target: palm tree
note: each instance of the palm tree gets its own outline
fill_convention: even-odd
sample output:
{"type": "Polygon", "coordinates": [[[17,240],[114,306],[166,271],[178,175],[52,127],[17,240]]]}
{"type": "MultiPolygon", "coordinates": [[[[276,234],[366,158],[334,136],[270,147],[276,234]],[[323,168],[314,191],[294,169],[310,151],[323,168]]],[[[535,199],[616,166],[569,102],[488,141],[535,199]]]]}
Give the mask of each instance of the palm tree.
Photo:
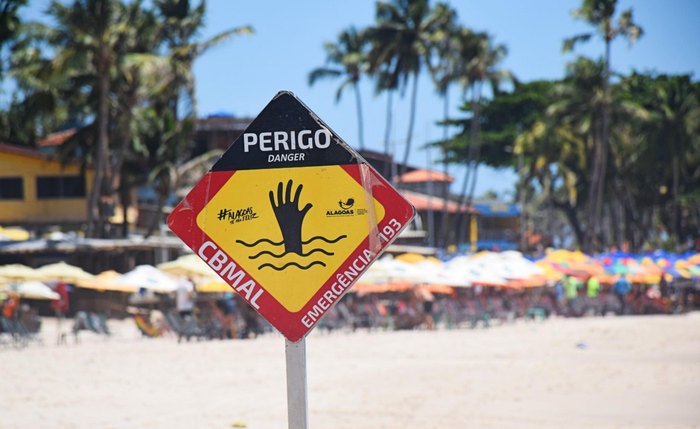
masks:
{"type": "MultiPolygon", "coordinates": [[[[643,29],[634,23],[631,9],[624,11],[620,16],[616,25],[613,20],[617,3],[617,0],[583,0],[582,7],[574,11],[574,16],[584,20],[596,27],[605,44],[604,67],[603,76],[605,100],[603,107],[603,117],[601,135],[596,140],[591,178],[591,186],[588,197],[589,219],[599,219],[602,213],[603,197],[609,146],[609,124],[610,116],[608,108],[610,97],[610,53],[612,41],[618,36],[622,36],[628,39],[629,43],[636,41],[643,33],[643,29]]],[[[592,39],[593,33],[584,33],[564,40],[563,51],[570,51],[579,43],[592,39]]],[[[583,248],[589,251],[597,233],[596,227],[587,229],[587,238],[583,248]]]]}
{"type": "Polygon", "coordinates": [[[169,50],[172,62],[173,76],[171,84],[173,95],[170,101],[170,107],[176,114],[176,119],[197,118],[195,92],[195,82],[192,69],[194,61],[210,49],[235,36],[251,34],[255,31],[248,25],[229,29],[219,33],[204,41],[194,41],[204,24],[205,2],[201,1],[197,6],[193,6],[189,0],[155,0],[154,4],[159,11],[162,22],[162,37],[169,50]],[[181,104],[186,108],[182,115],[179,111],[181,104]],[[184,100],[180,99],[184,96],[184,100]]]}
{"type": "MultiPolygon", "coordinates": [[[[448,178],[449,168],[448,150],[447,146],[449,127],[449,88],[459,79],[456,71],[461,60],[459,53],[459,35],[462,29],[457,23],[457,13],[452,9],[441,13],[445,15],[445,26],[433,35],[433,46],[436,63],[431,70],[431,75],[437,91],[443,100],[443,134],[440,146],[444,176],[448,178]]],[[[443,217],[441,223],[441,228],[437,236],[443,247],[447,246],[449,226],[448,209],[449,186],[443,186],[441,198],[443,199],[443,217]]],[[[436,7],[444,7],[443,4],[436,7]]]]}
{"type": "Polygon", "coordinates": [[[111,128],[113,144],[111,159],[113,175],[110,190],[118,194],[123,213],[122,236],[127,237],[129,232],[128,209],[131,203],[131,192],[138,181],[133,178],[139,171],[130,170],[132,164],[128,160],[143,156],[140,127],[145,120],[146,111],[152,100],[156,100],[166,92],[168,77],[171,73],[168,57],[157,54],[161,43],[160,36],[160,27],[154,12],[150,9],[144,9],[138,0],[126,5],[125,15],[130,26],[121,39],[121,43],[117,46],[122,58],[117,67],[118,73],[114,76],[113,91],[114,102],[112,120],[114,124],[111,128]]]}
{"type": "Polygon", "coordinates": [[[148,121],[163,132],[156,135],[150,135],[144,140],[149,140],[148,151],[149,170],[148,181],[158,190],[158,213],[162,213],[164,205],[177,184],[177,180],[171,180],[174,176],[171,172],[186,161],[195,128],[197,114],[195,94],[195,82],[192,68],[195,60],[212,48],[235,36],[252,34],[254,30],[248,25],[232,28],[203,41],[195,40],[204,23],[205,5],[203,0],[195,6],[188,0],[153,0],[162,24],[162,41],[169,53],[171,76],[164,95],[155,102],[148,121]]]}
{"type": "MultiPolygon", "coordinates": [[[[485,33],[473,33],[467,29],[463,29],[460,38],[460,51],[463,61],[460,65],[460,77],[465,99],[468,92],[472,95],[467,109],[471,111],[471,117],[468,122],[470,129],[468,141],[468,151],[465,162],[467,167],[460,195],[460,208],[462,205],[471,206],[476,186],[481,153],[480,130],[480,112],[482,101],[483,87],[486,83],[490,84],[494,94],[498,94],[500,84],[507,80],[514,80],[512,73],[499,68],[499,64],[504,58],[507,52],[504,45],[494,45],[490,36],[485,33]]],[[[457,230],[459,235],[464,222],[463,215],[458,218],[457,230]]]]}
{"type": "Polygon", "coordinates": [[[380,89],[398,89],[404,92],[408,83],[412,78],[410,112],[404,153],[399,174],[402,174],[407,164],[411,149],[417,99],[418,77],[424,65],[431,67],[431,56],[433,52],[434,36],[438,29],[444,29],[452,15],[446,12],[451,10],[448,6],[442,5],[434,9],[430,7],[429,0],[393,0],[389,2],[377,2],[376,7],[376,24],[368,30],[372,45],[369,55],[370,72],[381,77],[380,89]]]}
{"type": "Polygon", "coordinates": [[[668,155],[663,157],[668,159],[668,169],[671,173],[671,180],[672,212],[670,225],[672,234],[680,241],[681,235],[681,225],[680,196],[690,177],[689,156],[692,152],[693,140],[697,140],[700,129],[700,101],[694,89],[689,75],[671,77],[663,76],[658,79],[654,88],[654,101],[651,107],[652,113],[652,120],[657,131],[656,136],[658,143],[664,146],[668,155]]]}
{"type": "MultiPolygon", "coordinates": [[[[76,0],[68,5],[53,1],[49,9],[57,24],[54,28],[34,23],[30,28],[34,38],[50,48],[50,57],[25,57],[20,81],[29,89],[25,103],[43,99],[66,110],[66,119],[74,123],[80,130],[62,147],[64,156],[77,146],[81,147],[84,164],[93,166],[94,177],[88,198],[87,233],[90,237],[107,235],[106,223],[117,201],[116,190],[123,191],[122,176],[123,160],[131,149],[133,122],[147,91],[142,83],[147,58],[158,58],[153,54],[158,48],[157,27],[154,14],[143,8],[141,0],[136,0],[126,4],[116,0],[76,0]]],[[[18,58],[27,54],[20,51],[18,58]]],[[[158,87],[149,82],[149,88],[158,87]]],[[[33,49],[24,49],[31,54],[33,49]]],[[[28,41],[26,48],[32,48],[28,41]]]]}
{"type": "Polygon", "coordinates": [[[121,2],[114,0],[75,0],[69,6],[55,1],[49,6],[49,14],[53,16],[57,24],[54,28],[44,27],[48,42],[56,52],[51,63],[55,72],[67,80],[65,84],[75,89],[82,87],[90,90],[94,117],[92,129],[94,133],[94,176],[93,185],[88,198],[87,231],[88,236],[102,235],[104,222],[107,216],[108,207],[102,197],[110,194],[109,189],[112,178],[112,170],[109,160],[110,126],[110,107],[111,77],[115,72],[118,61],[116,46],[129,26],[128,22],[119,19],[124,16],[121,2]]]}
{"type": "Polygon", "coordinates": [[[326,53],[326,62],[330,66],[316,68],[309,73],[309,85],[313,85],[318,80],[324,78],[344,78],[336,92],[336,103],[340,101],[343,92],[346,88],[351,87],[355,95],[358,126],[358,139],[360,149],[364,149],[364,139],[362,105],[359,84],[360,79],[367,70],[367,49],[369,45],[369,41],[364,33],[358,31],[353,27],[340,33],[337,44],[328,42],[324,46],[326,53]]]}
{"type": "Polygon", "coordinates": [[[20,8],[27,4],[27,0],[0,0],[0,81],[2,80],[3,72],[6,66],[3,57],[3,52],[4,45],[13,40],[13,39],[19,31],[21,22],[18,12],[20,8]]]}

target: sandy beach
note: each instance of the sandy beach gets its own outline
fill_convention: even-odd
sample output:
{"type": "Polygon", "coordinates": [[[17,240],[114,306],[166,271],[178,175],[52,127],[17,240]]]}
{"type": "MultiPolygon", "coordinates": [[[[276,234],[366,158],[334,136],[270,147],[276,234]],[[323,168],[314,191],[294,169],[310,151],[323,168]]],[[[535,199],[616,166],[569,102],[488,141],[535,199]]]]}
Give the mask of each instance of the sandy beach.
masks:
{"type": "MultiPolygon", "coordinates": [[[[559,319],[542,322],[519,322],[487,329],[390,332],[312,333],[307,340],[309,388],[309,419],[311,428],[636,428],[700,428],[700,312],[686,315],[559,319]]],[[[7,346],[0,348],[2,384],[0,391],[0,428],[94,429],[99,428],[287,428],[284,339],[276,334],[253,340],[191,342],[179,344],[174,338],[142,339],[130,320],[110,323],[115,335],[106,340],[90,333],[82,333],[80,344],[55,345],[54,320],[46,319],[43,331],[44,343],[17,350],[7,346]]]]}

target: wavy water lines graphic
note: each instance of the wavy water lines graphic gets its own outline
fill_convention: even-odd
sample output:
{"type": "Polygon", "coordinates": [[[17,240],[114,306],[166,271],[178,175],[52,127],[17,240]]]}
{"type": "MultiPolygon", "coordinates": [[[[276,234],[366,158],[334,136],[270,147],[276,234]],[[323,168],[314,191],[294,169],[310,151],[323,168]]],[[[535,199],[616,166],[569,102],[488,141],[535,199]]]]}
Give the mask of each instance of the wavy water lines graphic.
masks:
{"type": "MultiPolygon", "coordinates": [[[[265,250],[258,253],[254,255],[249,257],[249,259],[256,259],[264,255],[268,255],[274,258],[282,258],[291,252],[283,252],[279,254],[276,254],[270,251],[265,250]]],[[[316,248],[306,252],[298,254],[303,257],[309,256],[314,253],[320,252],[328,256],[333,256],[334,253],[321,248],[316,248]]]]}
{"type": "Polygon", "coordinates": [[[320,261],[314,261],[309,264],[305,266],[294,262],[290,262],[280,267],[278,267],[270,263],[265,263],[258,267],[260,269],[268,267],[275,270],[279,271],[283,271],[286,267],[294,266],[300,269],[305,270],[315,265],[320,265],[325,267],[327,265],[320,261]]]}
{"type": "MultiPolygon", "coordinates": [[[[252,249],[263,246],[268,246],[268,249],[258,251],[247,258],[253,260],[261,259],[261,264],[257,267],[260,270],[267,268],[277,271],[283,271],[288,268],[294,268],[302,270],[307,270],[315,266],[327,267],[326,263],[317,258],[324,256],[332,256],[336,254],[330,249],[327,249],[320,246],[300,252],[282,250],[277,252],[269,250],[269,246],[278,247],[283,245],[284,241],[276,241],[266,238],[262,238],[250,243],[243,240],[235,240],[236,243],[245,247],[252,249]],[[308,258],[313,255],[316,255],[316,259],[310,260],[306,259],[299,262],[293,261],[285,262],[280,260],[291,255],[295,255],[302,258],[308,258]],[[262,261],[263,260],[262,259],[272,258],[273,260],[262,261]]],[[[306,240],[302,241],[303,246],[307,246],[315,242],[323,243],[326,246],[335,244],[347,238],[347,235],[343,234],[336,237],[325,237],[320,235],[314,236],[306,240]]]]}
{"type": "MultiPolygon", "coordinates": [[[[283,245],[285,241],[276,242],[266,238],[262,238],[252,243],[247,243],[242,240],[236,240],[236,243],[240,244],[247,247],[254,247],[262,243],[268,243],[275,246],[283,245]]],[[[329,239],[325,237],[321,236],[315,236],[307,240],[301,243],[305,245],[312,243],[313,241],[320,240],[324,241],[329,244],[333,244],[347,237],[347,235],[341,235],[333,239],[329,239]]]]}

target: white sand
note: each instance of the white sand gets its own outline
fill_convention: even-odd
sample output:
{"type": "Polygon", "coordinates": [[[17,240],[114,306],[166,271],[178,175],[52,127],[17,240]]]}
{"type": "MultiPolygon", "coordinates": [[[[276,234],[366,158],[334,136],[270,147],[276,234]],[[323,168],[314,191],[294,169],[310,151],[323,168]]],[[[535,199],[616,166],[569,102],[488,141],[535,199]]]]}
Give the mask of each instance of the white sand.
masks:
{"type": "MultiPolygon", "coordinates": [[[[700,312],[682,316],[596,318],[524,323],[474,330],[313,334],[307,339],[310,428],[380,428],[700,428],[700,312]]],[[[287,428],[284,340],[277,334],[250,341],[214,341],[177,344],[174,338],[141,339],[131,321],[111,324],[116,336],[107,340],[83,332],[83,343],[56,346],[52,333],[53,319],[45,322],[45,345],[33,344],[22,350],[0,347],[0,429],[23,428],[220,428],[243,427],[258,429],[287,428]]]]}

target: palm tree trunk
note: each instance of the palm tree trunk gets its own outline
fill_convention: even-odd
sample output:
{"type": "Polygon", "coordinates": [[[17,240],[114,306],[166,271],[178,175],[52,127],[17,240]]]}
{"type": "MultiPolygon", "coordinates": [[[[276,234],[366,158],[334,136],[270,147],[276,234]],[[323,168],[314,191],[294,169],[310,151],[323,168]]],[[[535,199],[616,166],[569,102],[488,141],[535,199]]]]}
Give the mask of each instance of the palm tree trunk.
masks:
{"type": "Polygon", "coordinates": [[[602,129],[595,145],[594,163],[588,201],[590,213],[588,221],[586,234],[587,238],[584,244],[584,251],[591,252],[598,249],[595,248],[601,222],[603,198],[605,190],[606,174],[607,163],[609,147],[610,93],[609,77],[610,67],[610,49],[611,39],[606,36],[603,77],[604,99],[602,105],[602,129]]]}
{"type": "Polygon", "coordinates": [[[101,46],[99,52],[98,67],[99,75],[98,80],[97,140],[95,160],[95,171],[92,189],[88,201],[88,228],[87,235],[90,237],[98,237],[104,234],[103,228],[106,214],[102,208],[101,197],[103,195],[106,182],[111,179],[110,175],[108,158],[109,140],[108,128],[109,122],[109,107],[108,103],[109,83],[108,67],[107,65],[105,47],[101,46]]]}
{"type": "Polygon", "coordinates": [[[406,142],[402,163],[400,166],[398,176],[401,177],[405,172],[408,165],[408,159],[411,151],[413,130],[415,121],[415,114],[417,102],[418,78],[417,72],[414,76],[412,92],[411,99],[411,107],[409,117],[408,129],[407,133],[406,142]]]}
{"type": "Polygon", "coordinates": [[[123,211],[122,237],[128,237],[129,227],[127,213],[129,205],[129,187],[124,179],[123,168],[125,159],[132,137],[131,126],[134,116],[134,110],[137,100],[136,94],[137,84],[135,83],[129,96],[124,111],[125,116],[121,128],[119,138],[119,144],[115,154],[113,170],[113,176],[111,188],[112,192],[119,192],[119,198],[123,211]]]}
{"type": "MultiPolygon", "coordinates": [[[[476,141],[475,141],[477,122],[476,113],[474,109],[474,103],[476,88],[472,85],[472,120],[470,126],[469,148],[466,163],[466,170],[459,196],[458,211],[467,204],[467,192],[474,168],[475,168],[474,162],[475,150],[476,141]]],[[[458,212],[455,228],[457,236],[456,240],[458,244],[463,232],[465,221],[468,214],[464,213],[458,212]]]]}
{"type": "Polygon", "coordinates": [[[569,224],[573,230],[578,244],[581,246],[585,238],[585,235],[576,210],[574,207],[567,203],[561,202],[553,198],[550,200],[553,207],[561,211],[565,216],[569,224]]]}
{"type": "MultiPolygon", "coordinates": [[[[443,203],[441,228],[439,234],[442,240],[441,247],[446,248],[448,244],[449,218],[448,208],[449,188],[449,183],[445,183],[442,188],[442,193],[443,203]]],[[[443,117],[445,124],[443,128],[443,143],[442,147],[443,165],[443,172],[446,179],[448,175],[448,163],[447,156],[448,156],[446,148],[448,136],[448,127],[447,122],[449,115],[449,86],[445,91],[443,98],[443,117]]]]}
{"type": "Polygon", "coordinates": [[[358,85],[354,84],[353,86],[355,95],[357,115],[358,127],[358,134],[359,146],[361,150],[365,148],[364,143],[364,133],[362,108],[361,97],[358,85]]]}
{"type": "Polygon", "coordinates": [[[672,210],[672,221],[673,233],[676,239],[680,242],[681,234],[681,220],[679,199],[680,185],[680,160],[677,151],[674,151],[674,154],[672,158],[672,210]]]}
{"type": "Polygon", "coordinates": [[[478,178],[478,169],[480,161],[480,151],[481,147],[480,140],[480,100],[482,88],[482,84],[480,80],[475,85],[472,104],[473,117],[470,129],[470,139],[474,142],[470,148],[473,149],[472,164],[473,162],[471,184],[467,200],[466,201],[467,206],[471,206],[474,196],[476,185],[478,178]]]}
{"type": "Polygon", "coordinates": [[[384,142],[384,153],[390,157],[390,162],[386,163],[384,169],[384,177],[388,180],[392,179],[391,175],[393,168],[394,153],[390,153],[390,140],[392,121],[392,108],[393,90],[389,89],[387,95],[386,125],[385,131],[384,142]]]}

